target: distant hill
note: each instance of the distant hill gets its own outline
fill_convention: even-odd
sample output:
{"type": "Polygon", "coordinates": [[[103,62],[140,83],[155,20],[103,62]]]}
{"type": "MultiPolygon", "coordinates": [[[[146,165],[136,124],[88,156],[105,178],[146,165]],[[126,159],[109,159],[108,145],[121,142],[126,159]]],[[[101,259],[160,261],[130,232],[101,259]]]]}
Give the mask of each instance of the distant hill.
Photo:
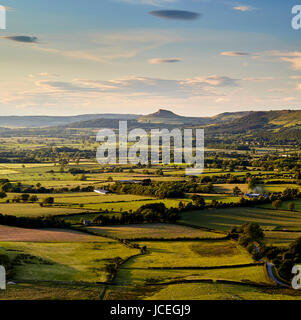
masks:
{"type": "Polygon", "coordinates": [[[160,109],[157,112],[144,116],[139,117],[138,120],[139,123],[148,123],[163,124],[182,125],[187,124],[191,125],[196,124],[206,124],[211,122],[211,118],[207,117],[186,117],[178,115],[168,110],[160,109]]]}
{"type": "Polygon", "coordinates": [[[110,114],[82,114],[84,115],[72,116],[0,116],[0,126],[5,127],[18,128],[25,127],[42,127],[57,126],[69,124],[76,122],[83,121],[98,119],[119,119],[126,120],[137,119],[141,115],[110,114]]]}
{"type": "MultiPolygon", "coordinates": [[[[164,127],[165,128],[175,127],[198,126],[205,126],[213,124],[222,123],[243,117],[250,112],[243,112],[225,113],[218,115],[214,117],[187,117],[181,116],[176,114],[171,111],[163,109],[160,109],[156,112],[148,115],[136,117],[136,116],[128,119],[128,127],[131,128],[138,127],[147,129],[164,127]]],[[[118,128],[119,123],[118,120],[125,120],[124,117],[119,117],[117,114],[116,117],[110,120],[107,118],[98,118],[96,117],[92,120],[78,121],[70,124],[66,124],[65,127],[76,128],[118,128]]]]}
{"type": "Polygon", "coordinates": [[[301,129],[301,110],[283,110],[279,111],[270,111],[252,112],[240,118],[230,122],[222,124],[217,124],[206,129],[208,133],[212,132],[221,133],[230,133],[234,134],[241,133],[245,133],[251,131],[259,130],[270,131],[278,131],[284,129],[301,129]]]}
{"type": "Polygon", "coordinates": [[[213,121],[218,122],[230,122],[248,115],[253,112],[251,111],[245,111],[243,112],[227,112],[219,114],[211,118],[213,121]]]}

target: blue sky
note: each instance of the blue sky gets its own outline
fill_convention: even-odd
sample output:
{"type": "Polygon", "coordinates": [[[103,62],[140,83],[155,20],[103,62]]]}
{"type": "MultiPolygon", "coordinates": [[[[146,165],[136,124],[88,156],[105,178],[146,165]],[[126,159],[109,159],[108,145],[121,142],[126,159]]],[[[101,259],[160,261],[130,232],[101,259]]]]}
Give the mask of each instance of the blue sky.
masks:
{"type": "Polygon", "coordinates": [[[7,30],[0,30],[0,83],[0,115],[25,115],[38,114],[61,115],[88,113],[149,113],[163,107],[184,115],[205,116],[227,111],[284,109],[300,109],[301,93],[301,31],[291,29],[291,9],[299,1],[267,0],[250,0],[238,1],[216,0],[56,0],[0,0],[0,4],[7,7],[7,30]]]}

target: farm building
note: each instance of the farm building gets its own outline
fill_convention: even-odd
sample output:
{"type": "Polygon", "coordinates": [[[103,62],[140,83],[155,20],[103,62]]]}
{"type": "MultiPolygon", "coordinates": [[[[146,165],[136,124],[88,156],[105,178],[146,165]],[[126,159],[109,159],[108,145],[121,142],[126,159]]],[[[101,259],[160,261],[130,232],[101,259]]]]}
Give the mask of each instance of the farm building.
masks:
{"type": "Polygon", "coordinates": [[[94,192],[96,192],[98,194],[105,195],[109,193],[109,191],[104,189],[95,189],[94,192]]]}
{"type": "Polygon", "coordinates": [[[260,196],[262,196],[262,194],[255,193],[249,194],[248,193],[244,195],[249,198],[256,198],[260,196]]]}
{"type": "Polygon", "coordinates": [[[142,182],[139,180],[119,180],[117,182],[122,183],[133,184],[137,184],[142,182]]]}

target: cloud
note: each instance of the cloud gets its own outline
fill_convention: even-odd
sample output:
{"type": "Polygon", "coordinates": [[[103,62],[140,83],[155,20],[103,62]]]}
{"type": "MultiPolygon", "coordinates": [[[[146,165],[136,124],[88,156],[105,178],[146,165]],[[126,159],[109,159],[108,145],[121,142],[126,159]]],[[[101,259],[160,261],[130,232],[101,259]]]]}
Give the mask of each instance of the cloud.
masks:
{"type": "Polygon", "coordinates": [[[180,62],[183,60],[180,58],[152,58],[154,59],[150,59],[147,61],[151,64],[158,64],[171,63],[175,63],[180,62]]]}
{"type": "Polygon", "coordinates": [[[4,7],[6,11],[14,11],[15,9],[14,8],[9,6],[5,6],[1,5],[0,7],[4,7]]]}
{"type": "Polygon", "coordinates": [[[245,52],[229,51],[224,51],[226,52],[221,52],[220,55],[225,56],[237,57],[238,56],[250,56],[250,54],[245,52]]]}
{"type": "Polygon", "coordinates": [[[220,76],[212,75],[214,76],[202,77],[197,77],[189,79],[184,80],[184,83],[189,84],[193,84],[199,86],[219,87],[225,87],[229,86],[234,87],[238,86],[236,81],[239,79],[235,79],[225,76],[220,76]]]}
{"type": "Polygon", "coordinates": [[[136,5],[146,5],[161,6],[169,3],[173,3],[177,1],[175,0],[119,0],[120,2],[124,2],[136,5]]]}
{"type": "Polygon", "coordinates": [[[177,10],[159,10],[155,11],[152,11],[148,13],[159,18],[178,20],[194,20],[198,19],[201,15],[198,13],[189,11],[177,10]]]}
{"type": "Polygon", "coordinates": [[[245,81],[260,82],[271,81],[275,80],[279,80],[279,78],[271,77],[250,77],[246,78],[241,79],[245,81]]]}
{"type": "Polygon", "coordinates": [[[252,11],[256,9],[250,6],[236,6],[232,8],[234,9],[233,10],[244,12],[252,11]]]}
{"type": "Polygon", "coordinates": [[[68,41],[73,44],[71,49],[69,43],[58,43],[58,45],[51,47],[35,45],[31,47],[35,50],[50,54],[78,60],[84,60],[99,63],[109,64],[115,60],[128,59],[133,58],[142,53],[153,50],[165,45],[178,42],[183,40],[178,33],[162,30],[159,35],[156,31],[145,29],[141,30],[133,30],[115,33],[89,34],[77,35],[77,37],[69,35],[67,36],[73,41],[68,41]],[[75,46],[77,42],[79,46],[75,46]]]}
{"type": "Polygon", "coordinates": [[[34,36],[2,36],[1,38],[10,40],[23,43],[38,43],[38,38],[34,36]]]}
{"type": "Polygon", "coordinates": [[[278,59],[281,61],[287,62],[291,64],[294,70],[301,70],[301,51],[284,52],[278,51],[267,51],[259,54],[258,53],[258,57],[261,58],[269,58],[278,59]]]}
{"type": "Polygon", "coordinates": [[[38,74],[42,77],[51,77],[49,78],[55,77],[59,77],[59,74],[50,73],[46,72],[41,72],[38,74]]]}
{"type": "Polygon", "coordinates": [[[218,96],[215,89],[225,87],[237,87],[237,80],[224,76],[218,76],[198,77],[179,80],[131,76],[126,78],[104,81],[100,81],[80,79],[75,79],[71,81],[58,81],[44,80],[35,82],[37,86],[48,91],[71,93],[85,93],[89,92],[95,94],[117,94],[125,96],[129,94],[133,96],[143,96],[147,97],[152,95],[156,96],[180,98],[194,96],[203,96],[207,95],[218,96]]]}

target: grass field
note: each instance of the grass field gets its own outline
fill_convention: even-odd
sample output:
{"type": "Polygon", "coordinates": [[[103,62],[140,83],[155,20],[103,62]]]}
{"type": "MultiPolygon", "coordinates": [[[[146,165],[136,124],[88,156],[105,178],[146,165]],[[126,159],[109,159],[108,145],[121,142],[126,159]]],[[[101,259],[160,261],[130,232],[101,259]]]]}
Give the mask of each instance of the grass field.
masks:
{"type": "Polygon", "coordinates": [[[219,193],[228,193],[232,194],[233,188],[237,186],[243,193],[246,193],[248,191],[248,187],[247,184],[217,184],[215,185],[214,186],[214,190],[219,193]]]}
{"type": "Polygon", "coordinates": [[[212,238],[212,239],[224,237],[224,234],[209,232],[204,230],[191,228],[179,225],[165,224],[151,224],[115,226],[89,227],[85,229],[95,232],[101,235],[106,235],[116,237],[123,239],[148,238],[158,239],[159,238],[169,239],[182,238],[212,238]]]}
{"type": "Polygon", "coordinates": [[[137,254],[139,250],[126,247],[112,240],[104,242],[51,243],[47,242],[43,243],[27,242],[0,242],[0,248],[6,250],[11,258],[15,257],[18,254],[23,253],[34,257],[15,267],[16,273],[14,277],[15,280],[29,281],[82,281],[87,282],[106,281],[108,275],[105,266],[112,259],[119,257],[125,259],[133,255],[137,254]]]}
{"type": "Polygon", "coordinates": [[[147,298],[147,300],[301,300],[301,296],[299,292],[293,292],[290,290],[268,289],[245,285],[235,284],[212,284],[200,283],[198,284],[178,284],[166,286],[164,289],[147,298]]]}
{"type": "Polygon", "coordinates": [[[7,286],[7,290],[3,291],[2,289],[0,292],[0,300],[98,300],[104,289],[102,286],[89,284],[90,285],[72,284],[66,285],[68,284],[35,283],[37,284],[29,283],[18,283],[16,284],[7,286]]]}
{"type": "Polygon", "coordinates": [[[108,242],[107,238],[99,237],[91,236],[91,235],[72,230],[58,229],[29,229],[13,227],[0,225],[0,241],[7,242],[13,241],[20,242],[95,242],[108,242]]]}
{"type": "Polygon", "coordinates": [[[243,282],[251,282],[259,284],[265,284],[270,285],[271,283],[264,273],[264,268],[261,264],[260,266],[254,266],[239,268],[231,268],[211,270],[152,270],[130,269],[121,268],[119,271],[115,282],[119,284],[128,285],[137,285],[165,283],[173,281],[192,281],[209,279],[214,280],[223,280],[243,282]]]}
{"type": "MultiPolygon", "coordinates": [[[[143,205],[154,203],[164,203],[167,208],[176,207],[178,207],[180,201],[184,202],[188,202],[190,200],[176,199],[158,199],[156,200],[146,200],[117,202],[107,203],[108,202],[92,203],[84,204],[84,205],[80,207],[84,209],[82,210],[91,210],[104,211],[106,210],[115,212],[130,211],[130,210],[134,211],[138,209],[143,205]]],[[[77,205],[72,205],[73,208],[78,208],[81,206],[77,205]]]]}
{"type": "MultiPolygon", "coordinates": [[[[301,200],[299,199],[300,200],[290,201],[286,201],[282,203],[282,205],[281,209],[288,210],[288,204],[292,202],[295,204],[295,211],[297,211],[301,212],[301,200]]],[[[266,208],[273,209],[272,204],[266,204],[261,206],[264,208],[266,208]]]]}
{"type": "Polygon", "coordinates": [[[266,239],[266,243],[275,245],[276,246],[287,246],[296,239],[299,238],[301,238],[301,232],[289,232],[271,231],[266,231],[265,234],[266,239]]]}
{"type": "Polygon", "coordinates": [[[62,208],[54,206],[52,207],[40,207],[40,205],[36,203],[37,204],[27,203],[0,203],[0,212],[1,214],[12,215],[20,217],[33,217],[53,215],[66,215],[71,214],[80,213],[84,211],[83,209],[79,209],[66,207],[62,208]]]}
{"type": "Polygon", "coordinates": [[[301,230],[301,214],[297,212],[292,212],[280,210],[272,210],[261,208],[231,208],[227,209],[217,209],[187,212],[183,213],[180,222],[188,223],[196,226],[207,227],[212,229],[229,231],[231,227],[243,224],[247,222],[254,222],[260,224],[264,229],[269,230],[282,228],[286,229],[291,228],[294,230],[301,230]]]}
{"type": "Polygon", "coordinates": [[[157,241],[155,242],[140,242],[141,247],[145,245],[148,249],[149,253],[145,255],[137,257],[124,264],[124,267],[131,268],[166,267],[205,267],[231,265],[245,264],[252,263],[253,261],[248,253],[234,241],[173,241],[171,242],[157,241]]]}

